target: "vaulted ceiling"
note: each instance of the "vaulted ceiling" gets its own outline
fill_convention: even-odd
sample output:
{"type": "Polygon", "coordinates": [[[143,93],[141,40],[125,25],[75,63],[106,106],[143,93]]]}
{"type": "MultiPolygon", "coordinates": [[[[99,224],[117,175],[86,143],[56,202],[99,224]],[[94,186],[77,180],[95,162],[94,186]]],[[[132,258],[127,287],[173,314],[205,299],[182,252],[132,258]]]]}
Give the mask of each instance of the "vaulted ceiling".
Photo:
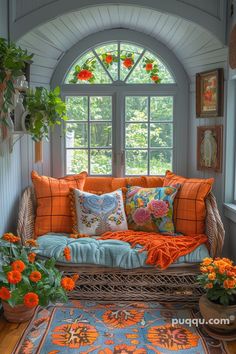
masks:
{"type": "Polygon", "coordinates": [[[151,36],[165,44],[168,48],[172,50],[184,67],[190,77],[193,78],[195,73],[203,69],[219,66],[227,59],[227,48],[215,37],[205,29],[191,22],[176,16],[136,6],[110,5],[102,6],[90,7],[76,12],[68,13],[50,21],[32,30],[23,36],[18,43],[22,46],[35,54],[31,72],[31,80],[33,85],[49,85],[51,77],[55,68],[62,57],[74,44],[91,34],[100,31],[117,28],[124,28],[142,32],[151,36]]]}

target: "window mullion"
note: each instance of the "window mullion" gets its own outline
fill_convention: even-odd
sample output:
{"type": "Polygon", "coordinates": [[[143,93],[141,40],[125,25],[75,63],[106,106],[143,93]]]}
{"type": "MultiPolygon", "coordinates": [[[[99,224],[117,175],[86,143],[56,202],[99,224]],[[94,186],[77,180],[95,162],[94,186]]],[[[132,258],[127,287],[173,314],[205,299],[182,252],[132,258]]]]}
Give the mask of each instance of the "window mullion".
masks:
{"type": "Polygon", "coordinates": [[[105,71],[107,75],[108,75],[112,82],[114,81],[111,75],[103,63],[100,59],[96,52],[95,51],[94,49],[93,52],[95,56],[105,71]]]}
{"type": "Polygon", "coordinates": [[[90,122],[90,96],[88,96],[88,175],[90,175],[90,151],[91,153],[90,146],[90,129],[91,131],[90,122]]]}

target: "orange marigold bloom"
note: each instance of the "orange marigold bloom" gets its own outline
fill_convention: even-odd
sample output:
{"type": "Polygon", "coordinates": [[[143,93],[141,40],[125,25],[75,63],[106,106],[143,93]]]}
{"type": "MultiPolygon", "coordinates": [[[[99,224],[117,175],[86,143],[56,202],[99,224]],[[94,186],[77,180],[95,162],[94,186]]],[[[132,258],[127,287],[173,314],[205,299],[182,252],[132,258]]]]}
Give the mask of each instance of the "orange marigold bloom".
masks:
{"type": "Polygon", "coordinates": [[[200,271],[203,273],[207,273],[208,271],[208,269],[206,267],[202,266],[201,268],[200,266],[200,271]]]}
{"type": "Polygon", "coordinates": [[[205,266],[209,266],[213,261],[213,259],[211,258],[206,257],[205,259],[204,257],[202,264],[205,266]]]}
{"type": "Polygon", "coordinates": [[[36,254],[32,252],[28,254],[28,258],[29,262],[34,263],[36,256],[36,254]]]}
{"type": "Polygon", "coordinates": [[[75,282],[72,278],[68,277],[63,277],[65,278],[62,278],[61,282],[61,286],[67,291],[71,291],[73,290],[75,286],[75,282]]]}
{"type": "Polygon", "coordinates": [[[4,287],[1,287],[0,290],[0,299],[6,301],[10,299],[11,295],[11,294],[8,288],[4,287]]]}
{"type": "Polygon", "coordinates": [[[208,277],[209,280],[215,280],[216,278],[216,274],[217,273],[213,272],[209,274],[208,277]]]}
{"type": "Polygon", "coordinates": [[[213,283],[209,283],[205,285],[205,288],[213,288],[213,283]]]}
{"type": "Polygon", "coordinates": [[[39,302],[39,298],[37,294],[32,292],[27,293],[24,297],[24,302],[25,306],[32,308],[33,307],[37,306],[39,302]]]}
{"type": "Polygon", "coordinates": [[[216,269],[212,266],[208,266],[207,269],[209,272],[214,272],[215,270],[216,269]]]}
{"type": "Polygon", "coordinates": [[[37,282],[41,280],[42,276],[40,272],[38,271],[34,271],[30,273],[29,279],[33,282],[37,282]]]}
{"type": "Polygon", "coordinates": [[[37,241],[33,239],[30,239],[26,241],[26,245],[32,247],[37,247],[38,245],[37,241]]]}
{"type": "Polygon", "coordinates": [[[67,261],[71,261],[71,256],[70,249],[67,245],[64,249],[63,253],[66,260],[67,261]]]}
{"type": "Polygon", "coordinates": [[[16,284],[20,282],[22,280],[22,276],[20,272],[18,270],[14,270],[9,272],[8,271],[7,276],[8,282],[12,284],[16,284]]]}
{"type": "Polygon", "coordinates": [[[224,288],[227,289],[231,289],[236,287],[236,280],[226,279],[223,284],[224,288]]]}
{"type": "Polygon", "coordinates": [[[16,243],[20,241],[21,240],[20,237],[16,236],[11,233],[5,233],[2,238],[6,241],[13,243],[16,243]]]}
{"type": "Polygon", "coordinates": [[[23,272],[26,267],[23,261],[19,260],[15,260],[17,261],[14,261],[11,265],[12,270],[18,270],[19,272],[23,272]]]}

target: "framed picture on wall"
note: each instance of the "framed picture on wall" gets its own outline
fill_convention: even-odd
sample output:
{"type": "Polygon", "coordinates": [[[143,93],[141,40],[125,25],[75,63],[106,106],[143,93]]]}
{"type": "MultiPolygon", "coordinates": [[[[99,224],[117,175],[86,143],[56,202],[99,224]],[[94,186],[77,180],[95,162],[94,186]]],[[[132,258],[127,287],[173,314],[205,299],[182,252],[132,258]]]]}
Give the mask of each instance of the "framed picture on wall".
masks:
{"type": "Polygon", "coordinates": [[[201,126],[197,127],[197,170],[213,170],[216,172],[222,172],[222,153],[223,125],[216,125],[214,126],[201,126]]]}
{"type": "Polygon", "coordinates": [[[223,109],[224,87],[224,76],[223,69],[217,69],[213,70],[196,74],[196,116],[199,117],[209,118],[210,117],[218,117],[223,116],[223,109]]]}

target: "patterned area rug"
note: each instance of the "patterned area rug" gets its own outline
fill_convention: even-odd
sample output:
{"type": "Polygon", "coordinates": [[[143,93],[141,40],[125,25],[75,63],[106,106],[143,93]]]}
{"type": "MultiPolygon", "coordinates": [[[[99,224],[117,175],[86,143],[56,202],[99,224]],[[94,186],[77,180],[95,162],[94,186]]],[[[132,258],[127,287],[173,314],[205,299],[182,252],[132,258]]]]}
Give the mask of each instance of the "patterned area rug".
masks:
{"type": "Polygon", "coordinates": [[[190,319],[198,317],[197,309],[187,304],[159,303],[127,302],[114,304],[75,300],[65,305],[50,306],[46,309],[38,308],[34,317],[22,337],[13,354],[73,354],[77,353],[88,354],[165,354],[169,353],[190,354],[219,354],[226,353],[222,342],[210,338],[201,328],[184,324],[172,325],[172,319],[190,319]]]}

